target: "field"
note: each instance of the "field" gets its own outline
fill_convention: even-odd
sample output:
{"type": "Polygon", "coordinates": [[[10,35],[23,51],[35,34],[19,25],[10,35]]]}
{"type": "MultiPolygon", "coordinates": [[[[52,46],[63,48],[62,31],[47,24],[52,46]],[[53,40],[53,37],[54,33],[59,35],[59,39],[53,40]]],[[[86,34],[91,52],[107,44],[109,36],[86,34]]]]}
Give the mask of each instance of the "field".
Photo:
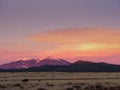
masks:
{"type": "Polygon", "coordinates": [[[21,73],[16,72],[12,73],[13,72],[6,72],[4,73],[0,73],[0,90],[120,90],[120,73],[76,73],[72,72],[68,73],[60,72],[19,72],[21,73]]]}

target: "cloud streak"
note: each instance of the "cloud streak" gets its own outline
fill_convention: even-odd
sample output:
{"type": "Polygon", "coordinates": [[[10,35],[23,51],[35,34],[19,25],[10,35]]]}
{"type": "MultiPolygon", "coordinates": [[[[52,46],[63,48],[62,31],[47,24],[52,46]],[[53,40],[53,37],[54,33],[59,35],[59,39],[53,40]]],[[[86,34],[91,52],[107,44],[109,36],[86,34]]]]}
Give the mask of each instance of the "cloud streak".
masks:
{"type": "Polygon", "coordinates": [[[85,42],[89,42],[87,41],[91,42],[108,43],[120,43],[120,35],[119,37],[120,33],[120,30],[111,29],[99,28],[101,29],[97,28],[85,28],[81,29],[64,29],[52,31],[40,33],[38,34],[36,34],[32,36],[31,37],[32,40],[42,42],[58,43],[62,44],[60,43],[72,43],[85,42]]]}
{"type": "Polygon", "coordinates": [[[29,38],[32,40],[32,41],[49,43],[52,44],[58,44],[58,45],[57,49],[63,50],[67,50],[82,51],[96,51],[100,50],[101,52],[101,50],[106,51],[104,50],[115,51],[119,51],[120,49],[120,30],[103,28],[80,28],[75,29],[62,29],[49,32],[45,32],[37,34],[34,35],[29,38]]]}

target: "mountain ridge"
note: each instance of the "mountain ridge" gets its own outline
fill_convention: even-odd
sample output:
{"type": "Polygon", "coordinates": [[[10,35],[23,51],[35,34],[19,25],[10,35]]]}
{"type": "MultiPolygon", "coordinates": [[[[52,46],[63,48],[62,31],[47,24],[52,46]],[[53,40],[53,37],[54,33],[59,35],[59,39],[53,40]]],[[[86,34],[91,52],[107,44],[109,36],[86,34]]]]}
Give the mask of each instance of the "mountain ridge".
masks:
{"type": "Polygon", "coordinates": [[[19,60],[8,63],[7,63],[0,65],[0,69],[20,69],[34,67],[46,65],[67,65],[71,64],[71,63],[65,60],[61,59],[60,59],[46,58],[41,60],[39,59],[33,59],[23,60],[19,60]]]}
{"type": "MultiPolygon", "coordinates": [[[[47,59],[39,60],[41,61],[33,59],[25,61],[24,60],[18,60],[18,61],[9,63],[8,64],[11,64],[12,63],[13,66],[14,64],[19,65],[28,65],[28,67],[22,66],[22,68],[1,68],[0,69],[1,72],[7,71],[10,72],[8,71],[15,72],[120,72],[120,65],[111,64],[102,62],[93,62],[89,61],[79,60],[75,62],[71,63],[65,60],[61,59],[55,59],[45,58],[47,59]],[[17,63],[16,62],[18,63],[20,64],[16,64],[17,63]],[[24,61],[24,63],[22,62],[24,61]],[[33,66],[30,66],[31,65],[33,66]]],[[[2,64],[5,65],[6,65],[6,64],[2,64]]],[[[0,66],[1,67],[1,64],[0,66]]]]}

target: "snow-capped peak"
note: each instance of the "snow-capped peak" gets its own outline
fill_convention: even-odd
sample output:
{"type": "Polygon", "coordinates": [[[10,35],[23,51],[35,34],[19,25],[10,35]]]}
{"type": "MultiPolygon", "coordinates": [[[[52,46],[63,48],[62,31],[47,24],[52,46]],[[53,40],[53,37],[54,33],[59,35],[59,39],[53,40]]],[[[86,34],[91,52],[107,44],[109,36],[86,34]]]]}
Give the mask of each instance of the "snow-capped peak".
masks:
{"type": "Polygon", "coordinates": [[[33,59],[29,57],[25,57],[23,58],[19,58],[16,60],[29,60],[33,59]]]}
{"type": "Polygon", "coordinates": [[[40,66],[47,65],[53,65],[51,66],[55,65],[53,66],[60,65],[68,65],[71,63],[67,61],[62,59],[56,59],[52,58],[48,57],[50,58],[47,57],[47,58],[40,60],[41,59],[36,59],[26,58],[20,59],[16,61],[8,63],[1,65],[0,66],[1,69],[14,69],[27,68],[40,66]]]}

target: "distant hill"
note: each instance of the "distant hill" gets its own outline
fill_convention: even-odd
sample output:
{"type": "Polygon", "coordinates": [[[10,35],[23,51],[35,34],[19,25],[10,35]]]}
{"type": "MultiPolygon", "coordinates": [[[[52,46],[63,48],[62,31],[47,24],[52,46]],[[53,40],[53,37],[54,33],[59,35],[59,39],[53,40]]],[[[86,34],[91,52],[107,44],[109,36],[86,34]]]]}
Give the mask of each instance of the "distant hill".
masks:
{"type": "Polygon", "coordinates": [[[90,72],[88,71],[93,72],[119,72],[120,70],[120,65],[109,64],[107,63],[101,62],[97,63],[88,61],[84,61],[78,60],[80,61],[77,61],[70,65],[69,67],[71,71],[73,70],[74,71],[78,71],[79,73],[79,71],[83,72],[81,71],[86,72],[90,72]]]}
{"type": "Polygon", "coordinates": [[[48,58],[44,59],[39,61],[39,60],[30,59],[32,60],[23,61],[19,60],[20,61],[13,62],[6,64],[1,65],[0,67],[2,67],[0,71],[5,71],[20,72],[120,72],[120,65],[109,64],[107,63],[101,62],[97,63],[88,61],[80,60],[77,61],[73,63],[71,63],[65,60],[61,59],[53,59],[48,58]],[[8,66],[14,65],[14,64],[18,65],[17,69],[16,66],[11,67],[13,68],[10,67],[10,70],[8,66]],[[22,66],[26,65],[26,67],[25,68],[22,66]],[[4,67],[6,66],[7,68],[3,68],[4,65],[4,67]],[[23,63],[24,62],[24,65],[23,63]]]}

